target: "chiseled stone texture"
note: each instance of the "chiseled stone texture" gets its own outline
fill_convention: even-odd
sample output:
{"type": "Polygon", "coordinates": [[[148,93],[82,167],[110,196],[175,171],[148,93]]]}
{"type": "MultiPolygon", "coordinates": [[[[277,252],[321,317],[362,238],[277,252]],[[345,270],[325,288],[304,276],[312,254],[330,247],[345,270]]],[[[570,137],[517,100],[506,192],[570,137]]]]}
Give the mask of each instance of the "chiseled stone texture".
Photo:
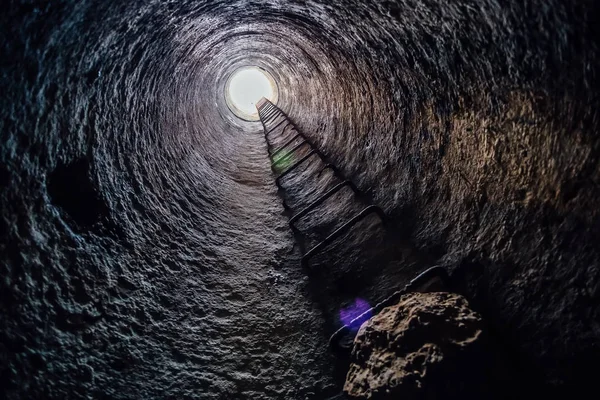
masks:
{"type": "MultiPolygon", "coordinates": [[[[431,265],[447,266],[453,276],[465,276],[465,294],[509,346],[521,370],[540,375],[535,399],[562,386],[595,389],[597,361],[600,357],[600,183],[600,91],[599,2],[590,0],[371,0],[9,0],[0,14],[0,359],[0,399],[180,399],[323,400],[340,391],[345,373],[332,373],[333,358],[327,351],[327,336],[340,326],[340,311],[360,298],[373,305],[431,265]],[[377,237],[365,252],[366,220],[317,259],[322,265],[310,279],[299,266],[299,255],[274,183],[261,123],[245,123],[229,112],[222,95],[229,75],[247,64],[266,69],[279,84],[279,106],[335,165],[389,215],[397,264],[385,267],[368,254],[387,258],[377,237]]],[[[314,174],[315,158],[284,182],[290,208],[296,213],[331,188],[332,173],[314,174]]],[[[360,210],[345,207],[348,187],[298,222],[298,228],[325,236],[360,210]]]]}
{"type": "Polygon", "coordinates": [[[398,304],[385,309],[362,326],[356,338],[351,358],[351,364],[344,389],[352,399],[388,399],[437,398],[454,395],[472,396],[481,380],[471,374],[482,364],[479,359],[485,356],[485,341],[483,337],[482,318],[469,308],[467,300],[461,295],[443,292],[429,293],[414,293],[405,295],[398,304]]]}

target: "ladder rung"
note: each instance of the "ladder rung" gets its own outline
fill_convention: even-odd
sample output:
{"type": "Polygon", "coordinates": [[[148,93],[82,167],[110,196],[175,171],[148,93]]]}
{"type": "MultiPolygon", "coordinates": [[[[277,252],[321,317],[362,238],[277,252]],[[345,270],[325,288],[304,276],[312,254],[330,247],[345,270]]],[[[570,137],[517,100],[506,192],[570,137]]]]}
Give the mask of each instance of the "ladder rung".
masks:
{"type": "Polygon", "coordinates": [[[259,113],[264,109],[268,108],[269,106],[269,104],[268,103],[259,101],[256,105],[257,110],[259,113]]]}
{"type": "Polygon", "coordinates": [[[313,155],[317,154],[316,150],[312,149],[311,151],[289,168],[278,176],[276,179],[276,182],[279,183],[282,178],[289,173],[294,170],[313,155]]]}
{"type": "Polygon", "coordinates": [[[267,118],[268,119],[272,116],[276,114],[276,110],[272,111],[268,111],[260,116],[260,118],[264,121],[262,122],[267,122],[267,118]]]}
{"type": "MultiPolygon", "coordinates": [[[[282,113],[281,115],[275,115],[271,117],[264,120],[265,125],[266,124],[269,123],[273,123],[279,118],[284,117],[282,113]]],[[[284,121],[287,119],[283,118],[284,121]]]]}
{"type": "Polygon", "coordinates": [[[348,186],[356,193],[357,189],[351,181],[346,180],[338,184],[309,205],[305,208],[292,217],[288,223],[293,224],[298,220],[306,215],[311,211],[326,201],[330,197],[342,189],[343,187],[348,186]]]}
{"type": "Polygon", "coordinates": [[[262,109],[271,109],[276,107],[272,104],[272,103],[267,100],[259,107],[262,109]]]}
{"type": "Polygon", "coordinates": [[[447,270],[443,267],[435,266],[424,271],[411,280],[403,289],[395,292],[391,295],[364,312],[339,329],[330,337],[329,344],[332,349],[337,352],[342,352],[349,353],[352,347],[351,343],[356,336],[358,327],[367,320],[380,312],[385,308],[398,302],[402,295],[418,290],[419,286],[425,284],[433,279],[439,279],[443,285],[447,285],[449,278],[447,270]],[[344,339],[352,339],[347,341],[350,345],[341,342],[344,339]]]}
{"type": "Polygon", "coordinates": [[[303,136],[301,133],[297,133],[296,135],[291,138],[293,139],[291,139],[282,146],[271,155],[272,158],[276,157],[276,155],[277,155],[295,140],[300,137],[304,137],[303,136]]]}
{"type": "Polygon", "coordinates": [[[268,113],[274,110],[273,108],[268,108],[267,110],[263,109],[259,110],[259,115],[262,117],[268,113]]]}
{"type": "Polygon", "coordinates": [[[291,124],[291,122],[290,122],[285,119],[284,119],[281,121],[275,126],[269,130],[265,133],[265,138],[268,135],[280,126],[287,121],[288,123],[284,128],[291,124]]]}
{"type": "Polygon", "coordinates": [[[274,108],[274,106],[268,103],[264,103],[263,105],[257,107],[257,108],[260,114],[261,113],[265,111],[263,110],[269,110],[274,108]]]}
{"type": "MultiPolygon", "coordinates": [[[[292,154],[293,153],[299,148],[304,145],[309,145],[307,146],[312,147],[310,143],[308,141],[304,140],[304,141],[300,143],[290,150],[288,154],[292,154]]],[[[274,162],[272,165],[275,166],[281,162],[282,162],[283,158],[274,162]]]]}
{"type": "Polygon", "coordinates": [[[372,205],[367,207],[343,225],[340,227],[310,250],[302,257],[301,264],[304,268],[308,266],[308,262],[312,257],[330,244],[347,231],[358,222],[370,214],[376,213],[384,223],[385,215],[378,206],[372,205]]]}
{"type": "Polygon", "coordinates": [[[272,109],[266,111],[263,115],[264,118],[269,118],[282,112],[280,110],[276,108],[272,108],[272,109]]]}

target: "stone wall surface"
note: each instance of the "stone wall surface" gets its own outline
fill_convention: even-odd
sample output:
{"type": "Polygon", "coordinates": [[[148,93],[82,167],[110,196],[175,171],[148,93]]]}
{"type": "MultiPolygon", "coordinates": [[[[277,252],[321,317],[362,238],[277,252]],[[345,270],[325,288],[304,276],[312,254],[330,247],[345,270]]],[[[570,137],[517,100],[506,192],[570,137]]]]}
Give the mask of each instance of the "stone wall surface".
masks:
{"type": "MultiPolygon", "coordinates": [[[[5,398],[87,398],[322,399],[339,392],[346,370],[338,367],[326,348],[327,336],[341,325],[340,312],[359,300],[372,304],[399,289],[419,271],[434,265],[447,266],[475,309],[501,334],[507,353],[548,391],[592,385],[595,372],[586,367],[600,359],[599,291],[600,183],[598,4],[590,0],[467,1],[183,0],[9,0],[0,14],[0,384],[5,398]],[[361,259],[366,226],[359,227],[321,258],[312,278],[298,267],[299,254],[274,184],[260,123],[246,123],[234,117],[225,104],[223,89],[229,75],[245,64],[264,67],[279,84],[279,104],[308,136],[392,218],[393,247],[369,241],[368,257],[361,259]]],[[[318,220],[329,229],[340,223],[345,203],[333,199],[303,222],[310,227],[318,220]]],[[[291,179],[287,190],[297,208],[317,194],[291,179]]]]}
{"type": "Polygon", "coordinates": [[[484,390],[486,375],[478,372],[485,370],[490,355],[484,334],[484,324],[480,316],[469,308],[468,303],[463,296],[444,292],[412,293],[403,296],[397,304],[386,308],[361,327],[355,340],[351,358],[351,364],[343,390],[353,399],[480,398],[490,398],[491,393],[484,390]]]}

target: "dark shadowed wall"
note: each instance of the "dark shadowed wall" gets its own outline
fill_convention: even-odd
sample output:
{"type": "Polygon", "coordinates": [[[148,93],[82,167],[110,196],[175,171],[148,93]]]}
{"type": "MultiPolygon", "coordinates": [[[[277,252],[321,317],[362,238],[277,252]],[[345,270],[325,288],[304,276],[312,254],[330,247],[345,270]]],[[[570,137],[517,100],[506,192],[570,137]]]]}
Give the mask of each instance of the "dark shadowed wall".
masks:
{"type": "MultiPolygon", "coordinates": [[[[336,311],[357,296],[374,301],[405,282],[416,272],[432,265],[447,265],[464,291],[497,331],[519,364],[525,365],[535,379],[558,388],[592,381],[587,363],[598,360],[600,196],[598,6],[592,1],[263,1],[65,1],[11,1],[0,17],[1,56],[0,243],[0,380],[7,398],[81,398],[323,399],[340,389],[325,340],[338,323],[336,311]],[[230,73],[247,64],[265,68],[279,84],[279,106],[393,219],[393,229],[404,252],[403,260],[371,279],[333,282],[344,287],[330,298],[314,293],[325,288],[298,267],[299,255],[273,180],[260,123],[245,123],[228,112],[222,92],[230,73]]],[[[336,215],[344,203],[331,202],[313,218],[336,215]]],[[[291,181],[288,192],[301,200],[304,189],[291,181]]],[[[360,234],[353,234],[336,252],[360,242],[360,234]]]]}

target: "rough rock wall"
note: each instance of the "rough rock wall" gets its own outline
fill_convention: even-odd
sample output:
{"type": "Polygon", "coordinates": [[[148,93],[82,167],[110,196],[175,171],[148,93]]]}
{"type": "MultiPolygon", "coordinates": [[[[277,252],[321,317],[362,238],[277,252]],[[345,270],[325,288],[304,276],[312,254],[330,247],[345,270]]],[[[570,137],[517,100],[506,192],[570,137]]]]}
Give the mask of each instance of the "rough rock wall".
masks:
{"type": "MultiPolygon", "coordinates": [[[[346,51],[344,59],[353,61],[335,71],[346,71],[353,79],[333,82],[328,92],[336,93],[336,101],[326,96],[302,97],[291,108],[291,116],[333,157],[346,167],[346,171],[396,219],[396,226],[404,232],[413,251],[466,277],[466,289],[477,308],[501,332],[506,345],[515,350],[515,361],[531,372],[531,376],[556,384],[588,385],[593,379],[587,366],[599,358],[600,335],[598,308],[600,273],[598,265],[599,206],[599,82],[597,4],[590,2],[452,2],[374,2],[360,8],[361,23],[349,24],[331,40],[346,51]]],[[[359,8],[347,7],[336,14],[335,21],[347,21],[359,8]]]]}
{"type": "MultiPolygon", "coordinates": [[[[1,18],[1,213],[2,384],[10,397],[76,397],[88,393],[117,398],[198,396],[204,398],[320,398],[334,391],[324,337],[341,303],[323,307],[316,305],[313,288],[297,265],[297,255],[274,189],[259,124],[240,124],[227,109],[221,93],[227,76],[240,65],[255,64],[269,70],[280,86],[280,106],[397,221],[412,272],[437,262],[453,267],[469,278],[467,289],[516,350],[551,383],[585,381],[584,361],[597,359],[598,315],[598,91],[597,6],[591,1],[529,1],[525,2],[357,1],[11,1],[1,18]]],[[[346,303],[354,296],[377,297],[411,276],[393,278],[354,282],[337,282],[337,286],[355,285],[335,299],[346,303]]],[[[333,214],[335,202],[322,212],[333,214]]]]}
{"type": "Polygon", "coordinates": [[[499,393],[499,387],[492,384],[494,377],[488,372],[491,359],[481,317],[470,309],[468,303],[463,296],[445,292],[411,293],[402,296],[398,303],[385,308],[377,315],[361,326],[354,343],[349,370],[343,391],[352,399],[395,399],[402,398],[455,399],[506,398],[507,393],[499,393]]]}

